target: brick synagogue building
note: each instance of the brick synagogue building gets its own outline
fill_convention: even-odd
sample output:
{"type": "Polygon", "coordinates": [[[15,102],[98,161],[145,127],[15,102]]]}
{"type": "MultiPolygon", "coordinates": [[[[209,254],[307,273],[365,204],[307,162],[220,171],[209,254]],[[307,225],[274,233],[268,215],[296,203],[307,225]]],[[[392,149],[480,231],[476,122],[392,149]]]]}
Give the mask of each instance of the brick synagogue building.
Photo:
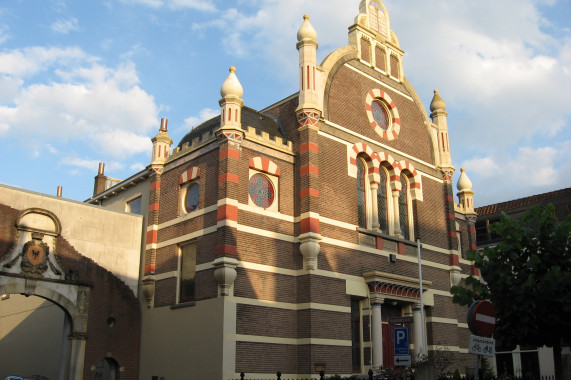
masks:
{"type": "MultiPolygon", "coordinates": [[[[164,118],[153,141],[152,161],[146,169],[121,182],[105,176],[102,164],[89,203],[113,211],[140,213],[144,218],[138,289],[141,331],[137,372],[123,370],[120,379],[236,379],[243,370],[249,378],[268,378],[280,370],[285,378],[307,378],[323,370],[328,374],[365,374],[373,366],[393,366],[393,323],[398,316],[409,327],[413,362],[416,355],[442,349],[454,353],[454,370],[475,366],[475,357],[468,354],[469,330],[466,322],[466,309],[453,304],[449,288],[476,270],[462,253],[476,247],[472,185],[463,170],[459,179],[456,203],[445,103],[436,89],[428,111],[403,73],[403,51],[391,26],[388,11],[379,0],[362,0],[354,24],[348,28],[349,44],[330,53],[320,64],[316,59],[319,38],[306,15],[296,36],[299,55],[299,92],[259,111],[244,105],[238,71],[233,66],[221,88],[220,115],[193,128],[176,146],[168,135],[167,122],[164,118]],[[422,283],[419,279],[419,244],[422,261],[422,283]]],[[[93,362],[84,363],[84,379],[94,379],[93,362]]],[[[115,357],[117,369],[130,367],[115,357]]]]}

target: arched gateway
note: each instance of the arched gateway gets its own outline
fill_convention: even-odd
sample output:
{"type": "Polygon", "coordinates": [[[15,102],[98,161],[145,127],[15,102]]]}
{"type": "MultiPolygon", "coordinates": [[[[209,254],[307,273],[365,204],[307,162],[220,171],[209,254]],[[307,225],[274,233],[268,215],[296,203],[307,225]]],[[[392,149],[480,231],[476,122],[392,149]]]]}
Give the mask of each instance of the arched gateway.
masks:
{"type": "MultiPolygon", "coordinates": [[[[62,352],[59,363],[52,366],[59,374],[57,378],[61,380],[96,379],[99,373],[98,365],[103,359],[113,363],[113,371],[121,371],[121,379],[138,379],[138,356],[132,354],[138,350],[140,335],[140,306],[136,296],[139,265],[140,235],[143,220],[140,216],[104,210],[97,207],[2,186],[0,190],[0,209],[3,217],[0,221],[0,295],[13,295],[36,296],[49,301],[64,311],[63,332],[62,352]]],[[[33,321],[35,331],[44,332],[60,328],[54,325],[54,321],[37,318],[33,321]]],[[[25,368],[15,362],[12,367],[18,371],[42,371],[42,364],[26,359],[25,368]]],[[[41,336],[29,338],[30,331],[20,328],[15,328],[10,331],[11,336],[18,334],[28,334],[18,341],[24,346],[33,342],[41,336]]],[[[15,307],[13,303],[3,301],[3,309],[15,307]]],[[[21,320],[27,318],[22,313],[21,320]]],[[[12,314],[19,310],[13,309],[12,314]]]]}
{"type": "Polygon", "coordinates": [[[66,318],[65,325],[69,333],[69,342],[65,362],[68,363],[65,369],[65,377],[72,379],[81,379],[85,354],[85,340],[87,336],[88,305],[90,296],[90,287],[76,283],[73,274],[67,273],[60,263],[56,255],[56,241],[61,232],[61,223],[54,213],[44,209],[30,208],[18,213],[15,224],[16,230],[16,242],[2,259],[1,264],[2,275],[0,279],[0,294],[22,294],[27,296],[34,295],[53,302],[64,310],[66,318]]]}

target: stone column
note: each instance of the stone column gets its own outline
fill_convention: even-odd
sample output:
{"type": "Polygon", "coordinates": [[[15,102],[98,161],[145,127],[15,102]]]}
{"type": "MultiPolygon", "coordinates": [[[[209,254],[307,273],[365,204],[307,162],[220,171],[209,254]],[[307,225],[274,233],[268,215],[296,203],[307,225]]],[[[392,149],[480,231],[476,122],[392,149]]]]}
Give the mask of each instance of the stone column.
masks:
{"type": "Polygon", "coordinates": [[[382,332],[382,327],[381,306],[384,301],[384,298],[376,294],[370,294],[370,301],[372,312],[371,324],[372,328],[372,365],[376,367],[383,365],[383,358],[382,345],[383,341],[382,332]]]}
{"type": "Polygon", "coordinates": [[[378,188],[379,184],[372,182],[371,181],[370,187],[372,200],[371,198],[372,212],[372,228],[375,229],[379,229],[380,227],[378,216],[378,188]]]}
{"type": "Polygon", "coordinates": [[[69,338],[71,342],[70,346],[70,358],[68,372],[68,380],[83,380],[83,375],[85,355],[86,335],[79,333],[73,333],[69,338]]]}
{"type": "Polygon", "coordinates": [[[425,347],[425,343],[423,334],[422,317],[422,312],[421,308],[420,303],[413,304],[413,312],[414,334],[414,347],[415,347],[414,351],[416,360],[419,360],[420,355],[426,355],[427,353],[425,347]]]}

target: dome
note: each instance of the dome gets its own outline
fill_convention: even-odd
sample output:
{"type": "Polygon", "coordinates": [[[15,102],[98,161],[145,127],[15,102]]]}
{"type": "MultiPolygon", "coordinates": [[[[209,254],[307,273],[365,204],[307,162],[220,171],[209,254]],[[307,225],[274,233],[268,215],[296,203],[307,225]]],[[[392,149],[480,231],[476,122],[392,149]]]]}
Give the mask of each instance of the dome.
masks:
{"type": "Polygon", "coordinates": [[[434,91],[434,96],[430,104],[430,109],[432,113],[436,110],[444,110],[446,109],[446,105],[445,103],[438,93],[439,92],[436,88],[434,91]]]}
{"type": "Polygon", "coordinates": [[[472,183],[466,174],[464,168],[461,168],[461,174],[458,181],[457,185],[457,189],[460,191],[471,191],[472,189],[472,183]]]}
{"type": "Polygon", "coordinates": [[[315,30],[309,21],[309,15],[305,14],[303,18],[304,18],[304,21],[298,31],[297,36],[297,40],[300,41],[307,39],[311,40],[316,41],[317,37],[317,34],[315,30]]]}
{"type": "Polygon", "coordinates": [[[235,73],[236,69],[233,65],[229,69],[230,73],[227,78],[223,84],[221,88],[220,93],[223,98],[229,96],[234,96],[240,98],[243,94],[243,89],[235,73]]]}

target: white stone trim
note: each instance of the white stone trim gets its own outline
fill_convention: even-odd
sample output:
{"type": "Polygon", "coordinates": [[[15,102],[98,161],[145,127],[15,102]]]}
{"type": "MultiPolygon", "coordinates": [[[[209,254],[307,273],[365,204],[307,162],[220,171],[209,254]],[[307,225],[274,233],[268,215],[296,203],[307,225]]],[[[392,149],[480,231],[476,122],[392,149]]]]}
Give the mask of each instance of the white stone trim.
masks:
{"type": "Polygon", "coordinates": [[[288,310],[294,310],[296,311],[309,309],[316,310],[320,310],[334,312],[346,313],[350,313],[350,307],[345,307],[341,306],[317,303],[312,302],[302,303],[298,303],[300,304],[265,300],[254,299],[250,298],[237,297],[233,297],[232,300],[238,304],[242,304],[254,306],[274,308],[288,310]]]}
{"type": "Polygon", "coordinates": [[[237,334],[224,337],[230,340],[233,339],[238,342],[266,343],[294,345],[316,345],[339,346],[351,346],[351,340],[326,339],[322,338],[284,338],[252,335],[237,334]]]}
{"type": "Polygon", "coordinates": [[[175,244],[179,244],[179,243],[194,239],[200,236],[215,232],[216,232],[217,228],[216,226],[212,226],[207,228],[198,230],[194,232],[187,234],[156,244],[156,249],[160,248],[175,244]]]}

